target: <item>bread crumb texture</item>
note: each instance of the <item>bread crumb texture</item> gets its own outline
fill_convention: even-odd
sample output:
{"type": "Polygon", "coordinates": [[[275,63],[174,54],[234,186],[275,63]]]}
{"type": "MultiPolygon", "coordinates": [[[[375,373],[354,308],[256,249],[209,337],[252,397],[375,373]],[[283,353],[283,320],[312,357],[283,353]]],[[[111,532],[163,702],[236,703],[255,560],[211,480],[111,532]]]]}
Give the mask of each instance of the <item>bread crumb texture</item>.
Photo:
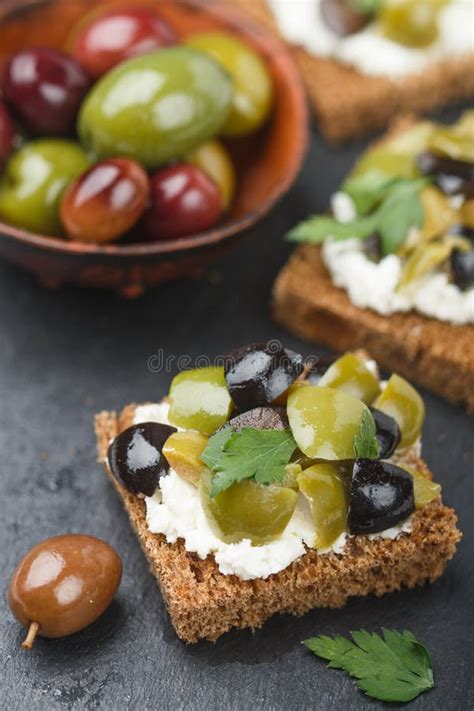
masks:
{"type": "MultiPolygon", "coordinates": [[[[186,551],[182,542],[168,544],[163,536],[150,533],[146,524],[144,501],[121,486],[105,467],[106,471],[119,494],[150,566],[150,571],[156,578],[177,635],[188,644],[203,639],[213,641],[232,628],[258,628],[275,613],[302,614],[315,607],[342,607],[350,596],[382,595],[405,586],[410,588],[438,578],[454,554],[461,535],[456,526],[456,514],[439,501],[414,514],[412,534],[393,540],[369,540],[360,536],[349,539],[344,556],[332,554],[320,556],[312,549],[284,570],[264,580],[243,581],[236,577],[221,575],[212,555],[203,560],[186,551]]],[[[97,436],[99,461],[105,464],[109,442],[121,431],[132,424],[135,407],[132,403],[117,416],[114,412],[102,412],[96,416],[95,427],[97,436]]],[[[429,475],[426,465],[420,459],[415,464],[429,475]]]]}

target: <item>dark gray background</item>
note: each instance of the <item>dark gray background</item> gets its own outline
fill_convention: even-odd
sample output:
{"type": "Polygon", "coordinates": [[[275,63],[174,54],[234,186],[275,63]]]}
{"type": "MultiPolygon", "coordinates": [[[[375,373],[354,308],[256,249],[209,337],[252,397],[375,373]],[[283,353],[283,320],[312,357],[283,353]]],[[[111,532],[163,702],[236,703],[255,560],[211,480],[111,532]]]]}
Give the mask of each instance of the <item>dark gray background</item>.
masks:
{"type": "Polygon", "coordinates": [[[377,599],[356,599],[339,611],[315,610],[302,618],[276,617],[253,635],[248,631],[230,632],[213,645],[206,642],[187,648],[173,633],[159,593],[117,497],[95,461],[94,411],[120,407],[128,402],[162,398],[174,373],[152,373],[147,366],[148,358],[163,348],[165,354],[216,355],[251,341],[275,337],[308,355],[313,349],[282,332],[270,319],[269,302],[272,282],[292,248],[281,239],[286,229],[311,211],[322,210],[363,144],[333,151],[314,136],[304,171],[284,202],[200,282],[181,282],[162,287],[131,303],[109,293],[66,288],[58,292],[41,290],[27,274],[0,263],[1,360],[0,365],[1,527],[0,566],[3,590],[19,558],[38,541],[58,533],[81,532],[96,535],[110,542],[122,556],[125,574],[116,600],[102,618],[84,632],[62,640],[39,640],[29,655],[19,648],[24,632],[9,614],[4,593],[1,599],[1,660],[0,707],[7,709],[260,709],[370,709],[381,705],[367,699],[342,672],[330,670],[301,646],[300,640],[317,633],[347,633],[350,629],[390,627],[411,630],[432,652],[436,689],[416,699],[411,708],[461,710],[474,707],[472,686],[473,530],[473,421],[464,412],[425,392],[427,416],[424,432],[424,454],[444,489],[445,501],[457,509],[464,538],[445,575],[434,585],[377,599]]]}

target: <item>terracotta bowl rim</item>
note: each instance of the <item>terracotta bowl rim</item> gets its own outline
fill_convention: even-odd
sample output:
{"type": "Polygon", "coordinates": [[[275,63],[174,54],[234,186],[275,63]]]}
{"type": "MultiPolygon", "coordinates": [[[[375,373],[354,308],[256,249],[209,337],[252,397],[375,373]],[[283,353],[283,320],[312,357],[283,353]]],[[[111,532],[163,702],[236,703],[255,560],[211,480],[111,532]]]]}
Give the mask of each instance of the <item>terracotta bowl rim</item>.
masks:
{"type": "MultiPolygon", "coordinates": [[[[209,230],[177,239],[160,242],[144,242],[124,244],[115,243],[103,245],[70,241],[66,239],[33,232],[0,221],[0,235],[11,237],[26,245],[52,252],[60,252],[70,254],[116,256],[139,256],[175,253],[219,243],[233,236],[237,236],[269,213],[271,209],[289,190],[296,178],[303,163],[309,144],[309,114],[304,87],[296,65],[284,43],[263,26],[259,25],[251,18],[246,17],[238,8],[227,5],[216,0],[180,0],[186,5],[215,15],[240,30],[243,35],[263,36],[266,42],[271,48],[272,55],[279,54],[285,56],[287,72],[294,75],[288,81],[292,83],[299,106],[300,124],[298,131],[300,140],[284,179],[275,187],[273,192],[255,209],[223,226],[217,226],[209,230]]],[[[10,4],[7,0],[0,10],[0,24],[12,9],[18,9],[18,3],[10,4]]],[[[56,2],[62,0],[24,0],[25,7],[45,4],[49,1],[56,2]]]]}

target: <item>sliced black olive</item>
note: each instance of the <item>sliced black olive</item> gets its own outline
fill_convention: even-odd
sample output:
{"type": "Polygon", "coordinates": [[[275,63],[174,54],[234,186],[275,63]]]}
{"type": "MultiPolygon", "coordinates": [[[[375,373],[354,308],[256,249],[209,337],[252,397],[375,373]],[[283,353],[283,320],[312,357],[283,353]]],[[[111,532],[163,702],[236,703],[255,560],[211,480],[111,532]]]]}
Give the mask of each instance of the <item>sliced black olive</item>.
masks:
{"type": "Polygon", "coordinates": [[[171,434],[177,431],[174,427],[153,422],[149,422],[141,424],[133,425],[119,434],[110,445],[108,452],[108,462],[111,470],[115,477],[132,493],[152,496],[158,485],[159,479],[168,472],[169,465],[162,453],[163,445],[171,434]]]}
{"type": "Polygon", "coordinates": [[[368,257],[373,261],[379,262],[382,257],[382,243],[380,234],[375,232],[368,236],[363,242],[363,250],[368,257]]]}
{"type": "Polygon", "coordinates": [[[322,0],[320,6],[321,15],[326,25],[339,36],[346,36],[359,31],[365,27],[371,19],[370,15],[360,12],[347,0],[322,0]]]}
{"type": "Polygon", "coordinates": [[[243,412],[256,407],[270,405],[277,398],[284,393],[302,372],[304,368],[302,356],[274,342],[252,344],[238,349],[229,354],[224,361],[225,376],[229,392],[238,412],[243,412]]]}
{"type": "Polygon", "coordinates": [[[221,430],[231,428],[235,431],[239,432],[244,428],[252,428],[262,430],[284,430],[289,428],[289,424],[285,407],[258,407],[243,413],[232,418],[219,429],[221,430]]]}
{"type": "Polygon", "coordinates": [[[452,234],[462,236],[468,239],[474,243],[474,228],[465,225],[459,224],[455,224],[457,225],[452,225],[449,229],[449,234],[452,234]]]}
{"type": "Polygon", "coordinates": [[[392,456],[400,442],[401,438],[401,431],[395,419],[376,408],[370,407],[371,412],[373,416],[376,427],[376,438],[379,445],[379,459],[387,459],[392,456]]]}
{"type": "Polygon", "coordinates": [[[435,183],[446,195],[462,194],[469,196],[474,195],[474,165],[470,162],[443,157],[430,152],[424,152],[417,157],[417,164],[422,174],[434,176],[435,183]]]}
{"type": "Polygon", "coordinates": [[[355,460],[353,467],[348,518],[349,531],[353,534],[360,534],[377,533],[388,529],[407,518],[414,510],[414,495],[413,478],[411,474],[397,466],[384,461],[359,458],[355,460]]]}
{"type": "Polygon", "coordinates": [[[461,289],[464,290],[474,286],[474,249],[466,252],[456,249],[451,254],[451,270],[454,283],[461,289]]]}

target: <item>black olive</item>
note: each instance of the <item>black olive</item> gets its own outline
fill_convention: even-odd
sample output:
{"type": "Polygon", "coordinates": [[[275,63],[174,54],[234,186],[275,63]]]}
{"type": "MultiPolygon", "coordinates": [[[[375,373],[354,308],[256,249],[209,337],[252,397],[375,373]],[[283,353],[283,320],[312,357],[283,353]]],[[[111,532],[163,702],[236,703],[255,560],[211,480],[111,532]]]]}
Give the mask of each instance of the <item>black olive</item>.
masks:
{"type": "Polygon", "coordinates": [[[318,385],[321,378],[328,369],[340,356],[333,354],[323,354],[312,358],[313,359],[305,374],[304,380],[314,385],[318,385]]]}
{"type": "Polygon", "coordinates": [[[469,196],[474,195],[474,165],[470,162],[443,157],[430,152],[424,152],[417,157],[417,164],[422,174],[434,176],[435,183],[446,195],[462,194],[469,196]]]}
{"type": "Polygon", "coordinates": [[[360,12],[347,0],[322,0],[320,6],[321,15],[326,25],[339,36],[346,36],[359,31],[369,23],[370,15],[360,12]]]}
{"type": "Polygon", "coordinates": [[[474,228],[464,225],[460,224],[456,224],[451,226],[448,230],[449,234],[459,235],[468,239],[474,243],[474,228]]]}
{"type": "Polygon", "coordinates": [[[353,467],[348,520],[350,534],[360,534],[377,533],[388,529],[407,518],[414,510],[414,499],[413,478],[411,474],[397,466],[384,461],[359,458],[355,460],[353,467]]]}
{"type": "Polygon", "coordinates": [[[163,445],[171,434],[177,431],[173,426],[151,422],[141,424],[133,425],[119,434],[113,441],[108,450],[108,463],[113,474],[129,491],[136,494],[140,493],[151,497],[158,486],[159,479],[169,471],[169,465],[162,453],[163,445]]]}
{"type": "Polygon", "coordinates": [[[375,232],[364,239],[362,244],[364,253],[373,261],[379,261],[382,257],[382,243],[380,233],[375,232]]]}
{"type": "Polygon", "coordinates": [[[474,286],[474,249],[466,252],[456,249],[451,253],[451,268],[453,280],[458,287],[463,290],[470,288],[474,286]]]}
{"type": "Polygon", "coordinates": [[[376,438],[379,445],[379,459],[387,459],[392,456],[400,442],[401,438],[401,431],[395,419],[376,408],[370,407],[376,427],[376,438]]]}
{"type": "Polygon", "coordinates": [[[258,407],[231,418],[228,422],[221,426],[220,430],[231,428],[235,431],[239,432],[244,428],[252,428],[262,430],[285,430],[289,428],[289,424],[285,407],[258,407]]]}
{"type": "Polygon", "coordinates": [[[270,405],[282,394],[287,390],[303,371],[304,367],[302,356],[288,349],[284,348],[275,341],[263,344],[259,343],[253,344],[237,349],[225,357],[224,364],[225,376],[229,392],[238,412],[243,412],[256,407],[270,405]]]}

